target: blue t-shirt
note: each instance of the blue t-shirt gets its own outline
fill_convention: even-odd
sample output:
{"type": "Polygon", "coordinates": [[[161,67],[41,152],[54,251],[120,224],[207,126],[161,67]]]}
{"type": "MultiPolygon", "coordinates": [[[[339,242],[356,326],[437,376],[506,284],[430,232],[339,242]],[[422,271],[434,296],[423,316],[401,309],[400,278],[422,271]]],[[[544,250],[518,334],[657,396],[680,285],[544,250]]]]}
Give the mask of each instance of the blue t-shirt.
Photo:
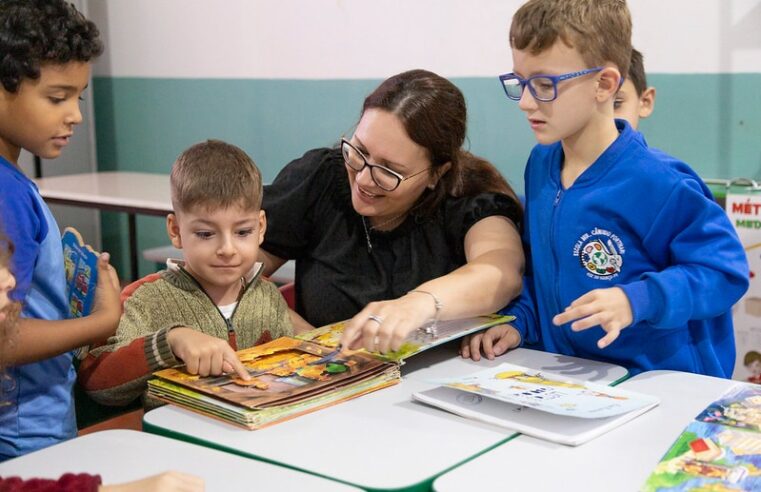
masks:
{"type": "MultiPolygon", "coordinates": [[[[48,320],[60,320],[68,317],[62,248],[59,228],[49,209],[42,199],[34,183],[21,173],[17,167],[0,157],[0,228],[15,246],[11,267],[17,281],[12,297],[23,303],[21,317],[48,320]]],[[[72,364],[73,353],[69,352],[43,361],[7,368],[7,377],[3,379],[3,399],[5,404],[0,407],[0,461],[52,445],[75,436],[76,428],[72,389],[76,374],[72,364]]]]}

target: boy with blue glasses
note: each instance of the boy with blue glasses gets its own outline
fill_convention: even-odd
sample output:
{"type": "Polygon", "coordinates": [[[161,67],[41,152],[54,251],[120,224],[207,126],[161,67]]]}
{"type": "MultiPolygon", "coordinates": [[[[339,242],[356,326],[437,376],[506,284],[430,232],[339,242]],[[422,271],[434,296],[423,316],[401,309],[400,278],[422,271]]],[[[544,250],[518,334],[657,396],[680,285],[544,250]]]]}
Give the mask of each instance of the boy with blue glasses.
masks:
{"type": "Polygon", "coordinates": [[[524,111],[539,143],[532,151],[525,173],[526,213],[524,240],[531,253],[522,295],[503,311],[517,317],[512,326],[496,327],[462,342],[462,355],[479,360],[481,348],[490,359],[523,342],[540,343],[548,351],[625,365],[631,373],[666,368],[729,378],[734,365],[735,349],[730,308],[748,288],[748,268],[745,254],[724,211],[704,194],[700,179],[686,164],[650,148],[625,120],[614,120],[614,99],[629,68],[631,49],[631,18],[625,2],[620,0],[530,0],[514,15],[510,35],[515,72],[500,77],[505,92],[524,111]]]}

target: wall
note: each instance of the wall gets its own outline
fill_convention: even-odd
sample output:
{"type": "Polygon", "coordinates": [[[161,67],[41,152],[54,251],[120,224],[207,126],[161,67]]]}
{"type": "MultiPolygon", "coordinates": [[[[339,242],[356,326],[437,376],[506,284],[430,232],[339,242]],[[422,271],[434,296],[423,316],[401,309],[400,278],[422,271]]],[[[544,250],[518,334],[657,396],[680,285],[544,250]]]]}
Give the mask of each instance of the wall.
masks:
{"type": "MultiPolygon", "coordinates": [[[[343,134],[350,133],[364,96],[384,77],[411,68],[428,68],[450,78],[465,92],[470,112],[469,146],[472,151],[493,161],[516,187],[522,191],[522,169],[534,140],[517,106],[504,97],[494,75],[512,70],[507,34],[512,12],[523,2],[510,0],[228,0],[219,3],[206,0],[98,0],[89,2],[90,14],[105,34],[106,54],[95,65],[94,92],[99,168],[167,173],[175,156],[188,145],[211,136],[227,140],[249,152],[262,169],[265,179],[272,180],[283,165],[312,147],[331,145],[343,134]]],[[[689,162],[703,177],[761,177],[761,98],[756,96],[761,85],[761,0],[629,0],[634,22],[633,44],[645,54],[650,83],[659,89],[655,114],[640,126],[650,143],[689,162]]],[[[103,213],[104,244],[121,258],[126,247],[125,218],[103,213]]],[[[140,248],[167,243],[161,219],[139,218],[140,248]]],[[[141,274],[153,266],[143,264],[141,274]]]]}

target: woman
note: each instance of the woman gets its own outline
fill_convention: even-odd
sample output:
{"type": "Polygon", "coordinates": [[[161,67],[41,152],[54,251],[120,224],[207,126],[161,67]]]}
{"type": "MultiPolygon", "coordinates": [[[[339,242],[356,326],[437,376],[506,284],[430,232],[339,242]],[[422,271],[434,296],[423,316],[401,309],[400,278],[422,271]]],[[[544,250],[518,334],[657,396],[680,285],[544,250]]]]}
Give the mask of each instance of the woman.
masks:
{"type": "Polygon", "coordinates": [[[519,293],[524,260],[518,230],[522,210],[511,189],[492,165],[460,149],[466,136],[466,108],[463,95],[450,81],[425,70],[413,70],[390,77],[366,98],[354,135],[341,141],[339,148],[311,150],[285,167],[271,186],[264,187],[264,206],[269,222],[262,250],[266,274],[271,274],[287,259],[296,259],[297,312],[315,327],[352,317],[342,340],[345,347],[384,351],[399,348],[405,336],[430,320],[453,319],[495,312],[519,293]]]}

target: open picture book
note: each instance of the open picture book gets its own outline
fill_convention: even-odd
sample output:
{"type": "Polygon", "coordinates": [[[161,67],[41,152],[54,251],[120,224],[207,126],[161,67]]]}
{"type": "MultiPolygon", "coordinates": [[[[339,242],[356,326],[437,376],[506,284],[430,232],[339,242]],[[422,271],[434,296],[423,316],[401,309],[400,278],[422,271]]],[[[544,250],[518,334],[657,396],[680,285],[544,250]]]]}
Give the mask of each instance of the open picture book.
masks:
{"type": "Polygon", "coordinates": [[[439,324],[438,336],[412,334],[398,352],[381,355],[364,351],[340,351],[337,345],[346,323],[338,323],[313,330],[296,337],[282,337],[261,345],[238,351],[238,356],[253,378],[246,382],[234,374],[228,375],[203,377],[186,373],[183,366],[158,371],[148,383],[149,395],[159,399],[211,417],[254,430],[338,403],[398,383],[400,379],[400,364],[404,358],[447,341],[513,319],[505,316],[483,316],[439,324]]]}
{"type": "Polygon", "coordinates": [[[761,490],[761,386],[753,384],[738,384],[725,393],[720,399],[712,403],[704,410],[686,427],[660,461],[641,489],[645,492],[669,491],[714,490],[730,491],[739,490],[761,490]]]}
{"type": "MultiPolygon", "coordinates": [[[[371,355],[381,360],[392,362],[403,363],[405,359],[423,351],[481,330],[501,324],[508,323],[514,320],[514,316],[492,314],[456,320],[438,321],[435,334],[430,333],[423,329],[415,330],[408,335],[399,350],[383,354],[375,352],[371,355]]],[[[337,347],[347,323],[343,321],[315,329],[296,337],[303,340],[312,341],[326,347],[337,347]]]]}
{"type": "Polygon", "coordinates": [[[414,399],[464,417],[488,423],[546,440],[574,446],[584,443],[632,419],[658,405],[659,400],[654,397],[598,384],[571,379],[564,376],[535,370],[513,364],[506,363],[467,376],[438,381],[441,386],[413,394],[414,399]]]}

